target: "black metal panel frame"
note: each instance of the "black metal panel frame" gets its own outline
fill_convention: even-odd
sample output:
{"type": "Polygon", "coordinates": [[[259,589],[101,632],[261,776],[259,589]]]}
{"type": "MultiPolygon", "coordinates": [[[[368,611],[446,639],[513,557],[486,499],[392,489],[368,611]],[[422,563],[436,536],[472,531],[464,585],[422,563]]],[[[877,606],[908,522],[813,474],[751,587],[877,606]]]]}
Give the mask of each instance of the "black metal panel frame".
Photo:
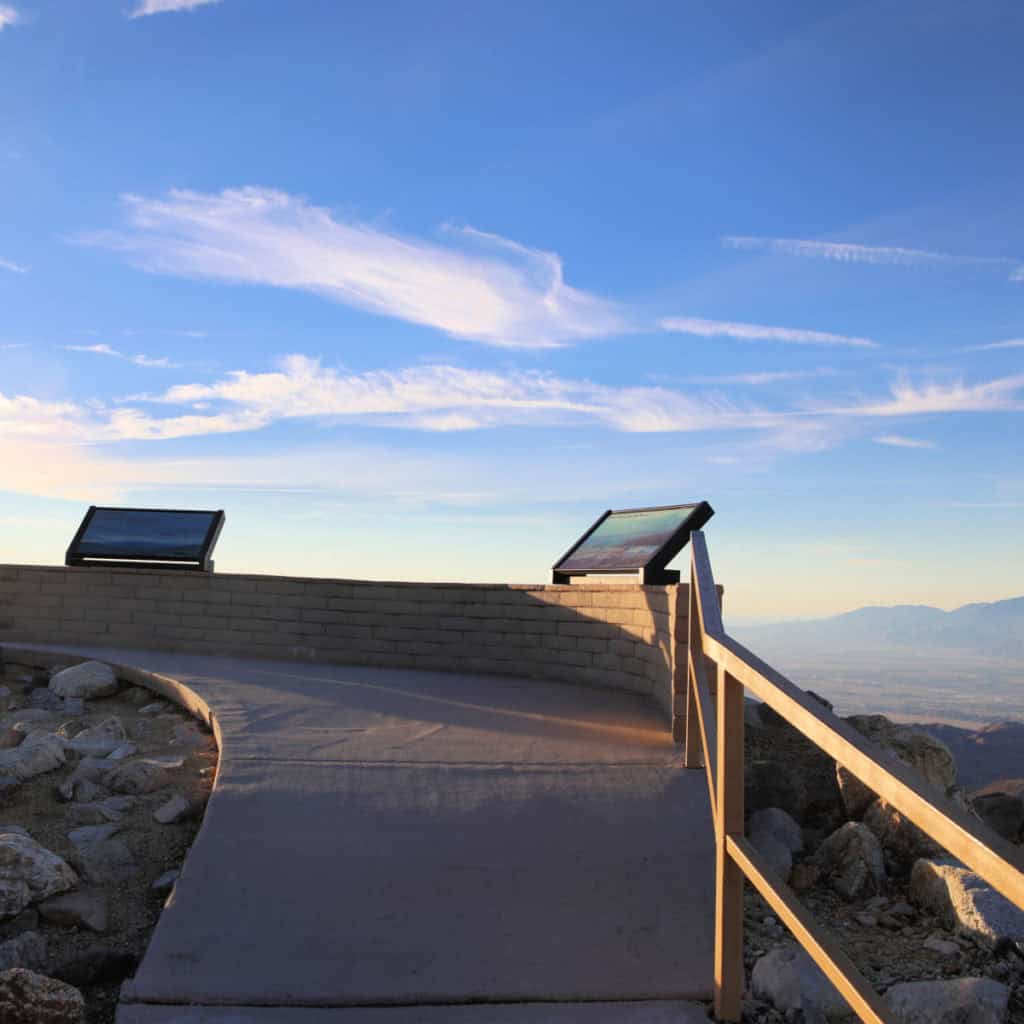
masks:
{"type": "Polygon", "coordinates": [[[139,567],[177,569],[212,572],[212,552],[218,540],[226,518],[223,510],[173,509],[102,506],[90,506],[66,551],[65,566],[139,567]],[[196,559],[181,557],[156,558],[149,552],[123,552],[107,557],[100,555],[84,555],[79,552],[79,547],[97,511],[134,512],[157,512],[181,515],[199,515],[211,517],[210,525],[200,546],[200,557],[196,559]]]}
{"type": "Polygon", "coordinates": [[[552,567],[552,583],[569,583],[573,577],[619,575],[637,575],[641,583],[659,584],[678,583],[681,575],[678,571],[665,568],[679,553],[689,540],[691,532],[702,528],[714,514],[713,508],[705,501],[675,505],[612,510],[606,510],[552,567]],[[680,510],[692,509],[678,528],[644,564],[631,568],[580,570],[563,571],[558,568],[575,553],[609,516],[616,514],[680,510]]]}

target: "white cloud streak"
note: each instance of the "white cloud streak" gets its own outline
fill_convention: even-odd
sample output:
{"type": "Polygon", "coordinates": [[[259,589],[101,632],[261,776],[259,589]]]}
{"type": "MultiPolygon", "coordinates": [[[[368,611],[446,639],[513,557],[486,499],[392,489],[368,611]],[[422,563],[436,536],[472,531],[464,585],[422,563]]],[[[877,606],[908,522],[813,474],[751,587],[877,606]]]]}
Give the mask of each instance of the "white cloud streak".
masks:
{"type": "MultiPolygon", "coordinates": [[[[7,259],[0,258],[0,269],[14,273],[21,274],[26,274],[30,269],[26,266],[7,259]]],[[[0,7],[0,28],[3,28],[2,16],[3,18],[3,9],[0,7]]]]}
{"type": "Polygon", "coordinates": [[[814,410],[835,415],[854,417],[896,417],[942,413],[1015,412],[1024,411],[1024,373],[972,385],[959,381],[949,384],[929,383],[919,387],[902,380],[893,386],[889,398],[882,401],[867,401],[859,404],[814,410]]]}
{"type": "MultiPolygon", "coordinates": [[[[832,262],[906,266],[904,267],[950,264],[988,264],[998,266],[1017,264],[1019,260],[1007,257],[988,257],[962,256],[943,252],[895,246],[871,246],[852,243],[755,236],[726,236],[721,239],[723,247],[746,251],[762,251],[788,255],[820,259],[832,262]]],[[[1018,267],[1009,274],[1010,280],[1024,280],[1024,267],[1018,267]]]]}
{"type": "Polygon", "coordinates": [[[1024,338],[1012,339],[967,347],[964,351],[978,351],[999,350],[1024,348],[1024,338]]]}
{"type": "Polygon", "coordinates": [[[774,341],[793,344],[808,344],[873,348],[879,347],[877,342],[867,338],[812,330],[686,317],[670,317],[659,320],[659,326],[664,330],[706,337],[726,337],[743,341],[774,341]]]}
{"type": "Polygon", "coordinates": [[[708,384],[740,384],[757,386],[794,381],[837,376],[840,371],[830,368],[825,367],[808,370],[790,371],[770,371],[711,376],[697,376],[690,379],[697,383],[708,384]]]}
{"type": "Polygon", "coordinates": [[[879,247],[849,243],[829,242],[799,239],[750,236],[724,236],[722,240],[723,247],[747,251],[768,251],[783,254],[817,258],[835,262],[880,264],[908,266],[951,262],[953,258],[950,254],[902,247],[879,247]]]}
{"type": "Polygon", "coordinates": [[[446,228],[450,246],[385,231],[358,221],[336,218],[330,211],[283,192],[251,187],[211,194],[175,190],[164,200],[124,196],[129,226],[126,231],[93,233],[81,241],[119,250],[146,271],[310,291],[355,308],[438,329],[453,337],[499,346],[541,349],[622,332],[631,328],[623,312],[613,303],[566,285],[558,256],[469,228],[446,228]]]}
{"type": "Polygon", "coordinates": [[[143,0],[127,15],[132,18],[137,18],[162,13],[185,11],[190,11],[202,6],[221,2],[221,0],[143,0]]]}
{"type": "Polygon", "coordinates": [[[179,364],[174,363],[168,357],[151,357],[144,354],[126,354],[103,343],[85,346],[77,345],[67,345],[61,346],[64,350],[106,356],[129,362],[142,367],[153,368],[176,368],[179,364]]]}
{"type": "Polygon", "coordinates": [[[12,6],[5,4],[0,4],[0,31],[9,26],[17,24],[21,19],[19,12],[12,6]]]}
{"type": "Polygon", "coordinates": [[[889,434],[885,435],[877,436],[872,439],[875,443],[886,446],[910,449],[934,449],[938,446],[933,442],[921,439],[917,439],[895,434],[889,434]]]}

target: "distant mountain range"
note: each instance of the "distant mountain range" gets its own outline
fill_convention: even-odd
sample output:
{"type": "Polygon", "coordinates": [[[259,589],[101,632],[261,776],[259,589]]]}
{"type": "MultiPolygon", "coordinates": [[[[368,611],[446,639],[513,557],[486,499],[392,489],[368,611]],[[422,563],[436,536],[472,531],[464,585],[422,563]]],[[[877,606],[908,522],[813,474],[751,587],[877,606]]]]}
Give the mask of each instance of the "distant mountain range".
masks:
{"type": "Polygon", "coordinates": [[[995,658],[1024,659],[1024,596],[995,602],[970,604],[949,612],[925,605],[900,605],[888,607],[866,607],[829,618],[745,627],[734,631],[737,638],[755,650],[762,643],[775,650],[903,648],[967,650],[995,658]]]}
{"type": "Polygon", "coordinates": [[[957,763],[959,783],[971,790],[1001,791],[1024,796],[1024,722],[1001,722],[975,730],[942,724],[921,724],[920,728],[946,743],[954,755],[957,763]]]}

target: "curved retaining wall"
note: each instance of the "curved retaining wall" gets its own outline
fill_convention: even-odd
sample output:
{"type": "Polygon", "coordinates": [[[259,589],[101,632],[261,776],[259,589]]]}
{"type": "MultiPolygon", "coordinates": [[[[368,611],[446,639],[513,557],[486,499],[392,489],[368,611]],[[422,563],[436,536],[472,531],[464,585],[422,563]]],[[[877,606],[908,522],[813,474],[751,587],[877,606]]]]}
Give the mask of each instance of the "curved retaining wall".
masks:
{"type": "Polygon", "coordinates": [[[623,689],[653,696],[673,722],[673,733],[680,739],[685,702],[688,587],[627,584],[538,585],[391,583],[230,574],[204,574],[165,570],[0,566],[0,642],[78,643],[265,658],[516,675],[623,689]]]}

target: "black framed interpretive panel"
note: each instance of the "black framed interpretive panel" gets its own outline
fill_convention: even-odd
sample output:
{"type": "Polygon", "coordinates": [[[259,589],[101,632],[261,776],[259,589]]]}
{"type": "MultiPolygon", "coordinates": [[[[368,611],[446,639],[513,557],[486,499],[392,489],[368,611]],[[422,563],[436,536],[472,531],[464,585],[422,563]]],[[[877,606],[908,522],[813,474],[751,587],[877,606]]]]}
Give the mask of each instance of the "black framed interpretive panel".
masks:
{"type": "Polygon", "coordinates": [[[706,501],[682,505],[606,511],[559,561],[552,569],[552,583],[569,583],[574,576],[636,574],[642,583],[674,583],[679,581],[679,573],[665,568],[686,544],[692,531],[701,528],[715,512],[706,501]]]}
{"type": "Polygon", "coordinates": [[[98,507],[90,506],[66,553],[65,564],[70,566],[93,565],[141,566],[190,569],[204,571],[212,571],[212,552],[225,521],[224,510],[209,511],[98,507]]]}

